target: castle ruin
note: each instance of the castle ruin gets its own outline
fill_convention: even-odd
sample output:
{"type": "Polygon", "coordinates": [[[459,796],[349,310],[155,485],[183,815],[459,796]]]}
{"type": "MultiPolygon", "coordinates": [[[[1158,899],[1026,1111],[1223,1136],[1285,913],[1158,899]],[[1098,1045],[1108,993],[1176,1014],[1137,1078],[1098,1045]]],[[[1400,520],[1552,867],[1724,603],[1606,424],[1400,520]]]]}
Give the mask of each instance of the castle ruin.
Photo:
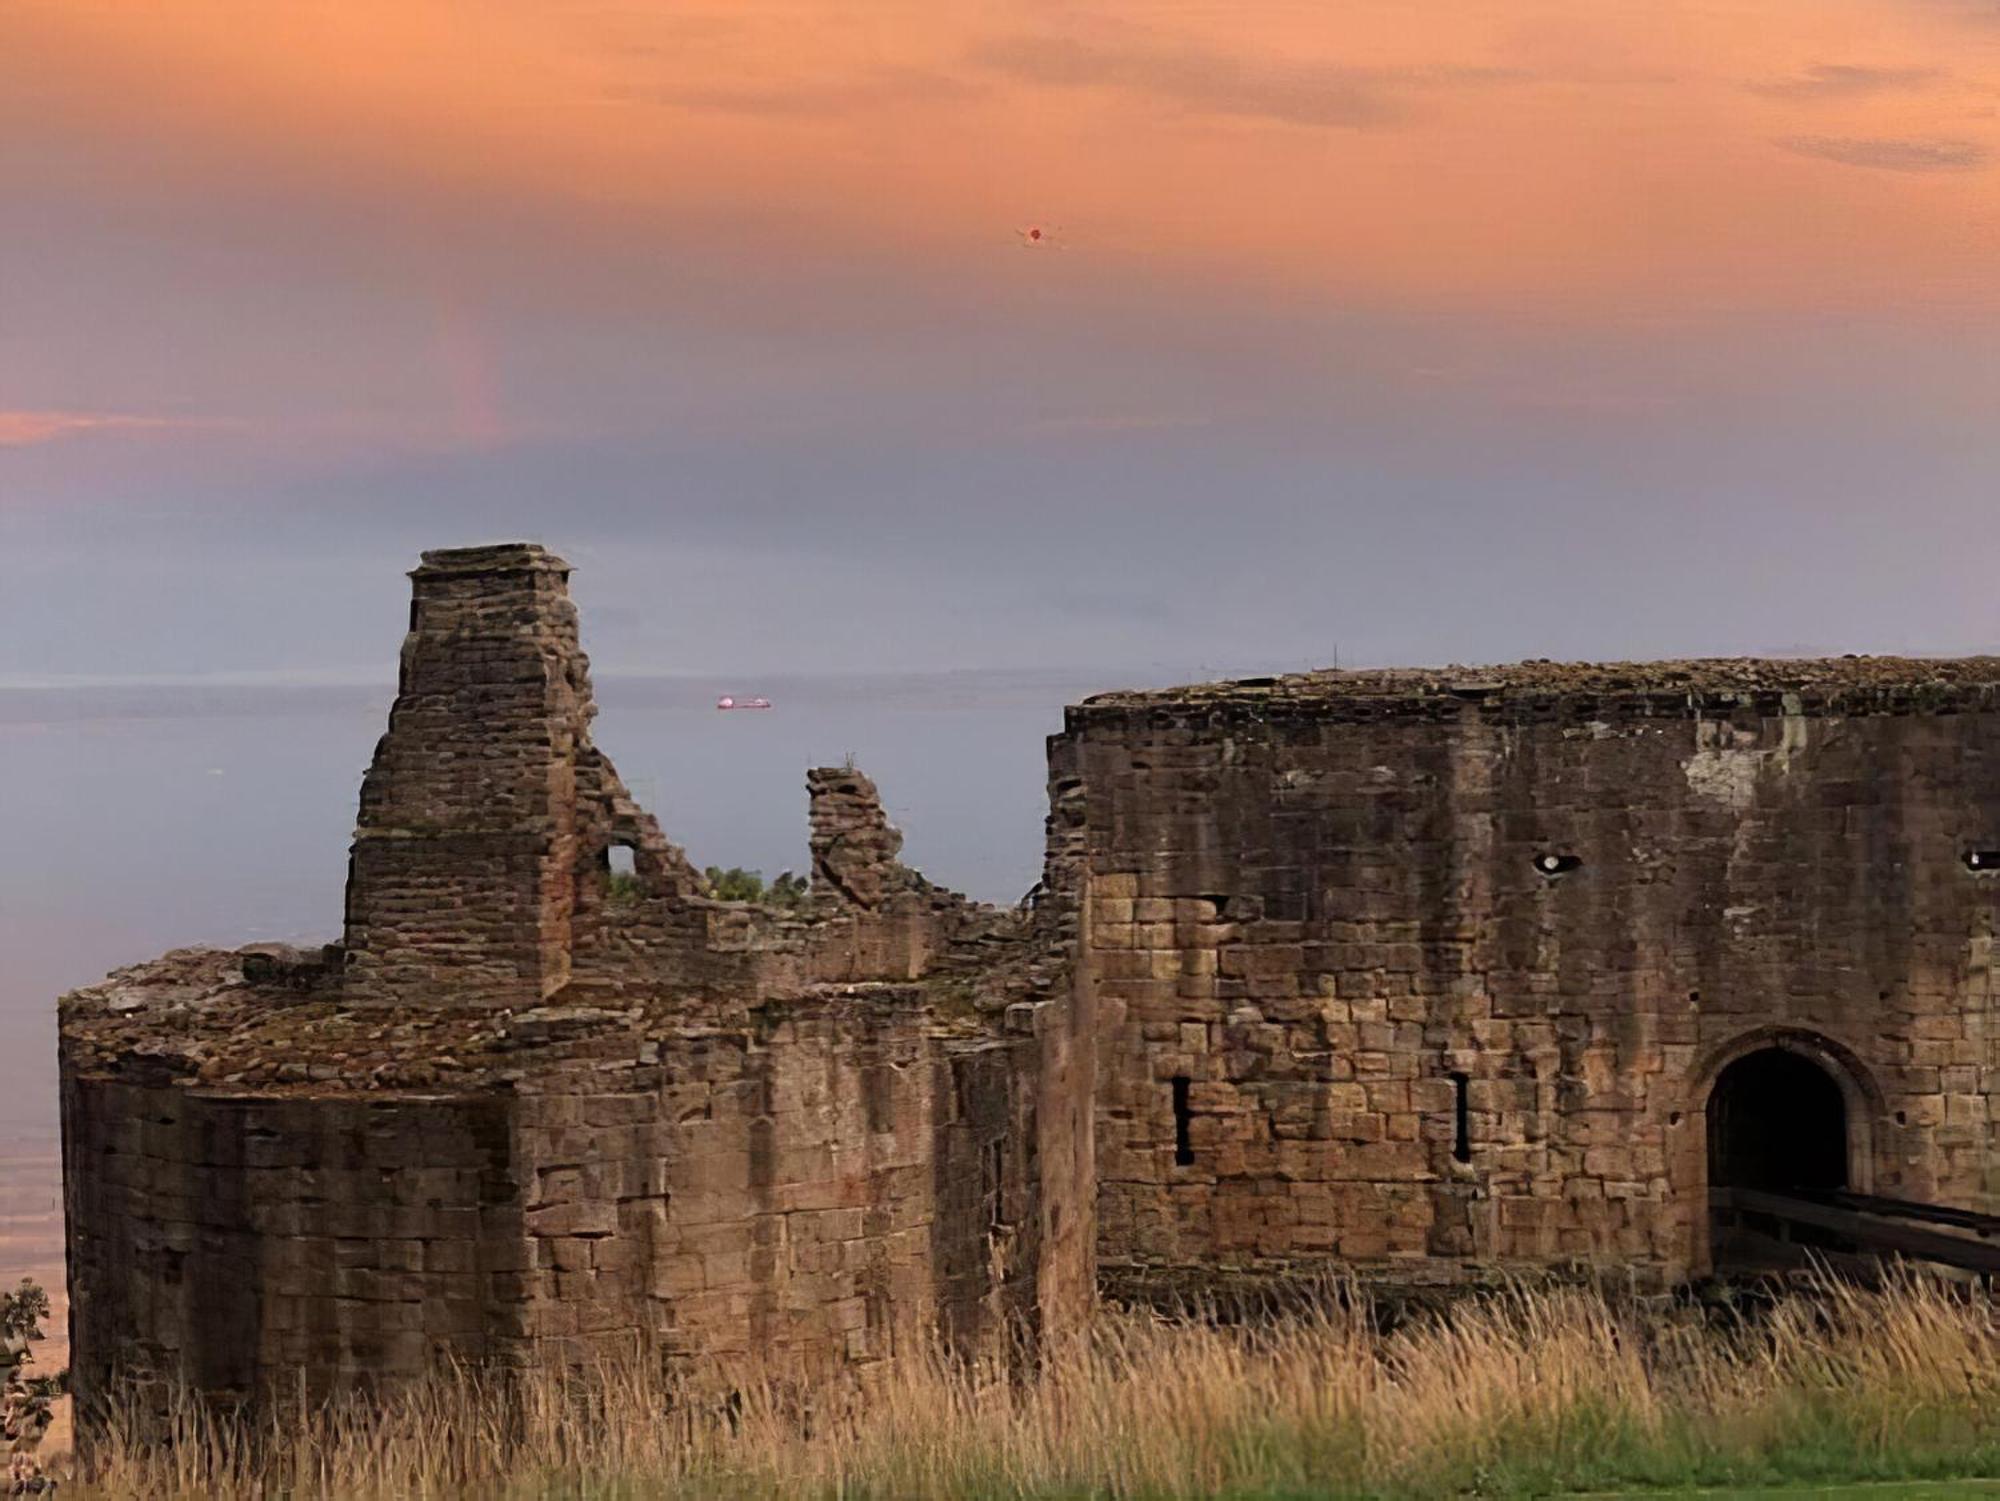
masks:
{"type": "Polygon", "coordinates": [[[811,891],[799,914],[716,900],[591,741],[592,692],[564,563],[533,546],[431,552],[418,570],[396,701],[361,790],[342,942],[315,953],[177,951],[64,1001],[62,1099],[75,1385],[87,1401],[122,1371],[155,1378],[182,1371],[209,1393],[319,1392],[419,1375],[441,1357],[518,1366],[576,1362],[648,1341],[669,1360],[757,1359],[801,1371],[882,1360],[934,1338],[960,1354],[1000,1358],[1022,1336],[1076,1326],[1093,1298],[1088,1036],[1068,998],[1054,910],[1000,911],[936,888],[902,865],[871,782],[845,767],[811,773],[811,891]],[[630,851],[631,877],[613,879],[615,849],[630,851]]]}
{"type": "Polygon", "coordinates": [[[1314,674],[1088,699],[1051,740],[1045,873],[1018,910],[972,903],[905,868],[871,782],[851,767],[808,772],[812,884],[799,911],[717,900],[591,742],[592,688],[561,560],[524,544],[425,554],[389,725],[363,782],[342,941],[323,950],[177,951],[63,1000],[62,1098],[75,1384],[88,1401],[126,1376],[185,1375],[216,1396],[333,1390],[414,1377],[442,1357],[532,1368],[645,1345],[673,1362],[773,1361],[800,1372],[885,1361],[921,1345],[997,1361],[1084,1325],[1097,1289],[1165,1277],[1198,1286],[1338,1265],[1389,1278],[1451,1280],[1497,1264],[1614,1266],[1656,1286],[1702,1273],[1734,1252],[1711,1189],[1845,1189],[2000,1210],[2000,1045],[1989,969],[2000,862],[2000,660],[1741,661],[1314,674]]]}

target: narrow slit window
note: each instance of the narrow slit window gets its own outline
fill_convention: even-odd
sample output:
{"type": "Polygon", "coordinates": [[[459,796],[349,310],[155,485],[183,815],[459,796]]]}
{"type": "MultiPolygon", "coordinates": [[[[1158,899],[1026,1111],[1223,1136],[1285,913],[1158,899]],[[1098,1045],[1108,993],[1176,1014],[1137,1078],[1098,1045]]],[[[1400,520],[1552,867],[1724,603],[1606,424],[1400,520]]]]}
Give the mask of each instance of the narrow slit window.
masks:
{"type": "Polygon", "coordinates": [[[988,1182],[988,1236],[996,1234],[1003,1228],[1004,1144],[997,1140],[989,1144],[987,1160],[985,1165],[988,1182]]]}
{"type": "Polygon", "coordinates": [[[1172,1099],[1175,1123],[1175,1164],[1182,1166],[1190,1165],[1195,1161],[1191,1137],[1190,1077],[1178,1076],[1172,1079],[1172,1099]]]}
{"type": "Polygon", "coordinates": [[[1449,1075],[1454,1088],[1454,1138],[1452,1155],[1457,1162],[1466,1163],[1471,1160],[1470,1125],[1469,1120],[1469,1076],[1462,1072],[1454,1072],[1449,1075]]]}

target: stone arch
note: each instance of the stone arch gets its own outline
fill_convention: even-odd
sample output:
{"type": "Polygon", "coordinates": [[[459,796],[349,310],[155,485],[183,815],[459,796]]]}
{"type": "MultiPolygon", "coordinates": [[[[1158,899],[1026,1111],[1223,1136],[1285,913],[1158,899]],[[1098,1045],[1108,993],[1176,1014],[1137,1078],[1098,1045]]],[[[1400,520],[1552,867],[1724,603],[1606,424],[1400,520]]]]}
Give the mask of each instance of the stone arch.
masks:
{"type": "Polygon", "coordinates": [[[1773,1025],[1748,1029],[1707,1053],[1688,1081],[1680,1127],[1682,1135],[1675,1157],[1677,1187],[1690,1209],[1687,1217],[1689,1266],[1696,1271],[1710,1270],[1711,1258],[1709,1111],[1718,1085],[1732,1066],[1765,1053],[1791,1055],[1812,1064],[1839,1092],[1845,1141],[1845,1186],[1859,1193],[1874,1190],[1878,1125],[1886,1107],[1884,1095],[1868,1067],[1851,1048],[1813,1029],[1790,1025],[1773,1025]]]}

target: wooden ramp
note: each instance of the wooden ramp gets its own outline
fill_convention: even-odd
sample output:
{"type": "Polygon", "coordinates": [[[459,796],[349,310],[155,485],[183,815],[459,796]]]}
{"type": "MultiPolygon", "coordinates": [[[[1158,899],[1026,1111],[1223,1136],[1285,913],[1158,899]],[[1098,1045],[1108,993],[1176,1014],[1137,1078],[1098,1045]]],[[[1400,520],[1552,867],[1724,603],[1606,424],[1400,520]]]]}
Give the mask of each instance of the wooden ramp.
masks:
{"type": "Polygon", "coordinates": [[[1769,1247],[1785,1246],[1905,1256],[1982,1274],[2000,1273],[2000,1217],[1952,1207],[1842,1191],[1786,1194],[1739,1188],[1719,1188],[1710,1191],[1711,1212],[1726,1238],[1740,1232],[1746,1241],[1769,1247]]]}

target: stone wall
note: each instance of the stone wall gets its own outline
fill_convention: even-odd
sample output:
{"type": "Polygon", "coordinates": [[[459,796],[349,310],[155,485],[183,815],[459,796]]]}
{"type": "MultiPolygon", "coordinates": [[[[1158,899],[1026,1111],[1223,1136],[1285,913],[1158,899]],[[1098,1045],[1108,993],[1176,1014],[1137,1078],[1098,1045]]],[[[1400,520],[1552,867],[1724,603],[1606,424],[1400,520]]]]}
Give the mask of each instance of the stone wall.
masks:
{"type": "Polygon", "coordinates": [[[807,773],[814,881],[801,911],[717,900],[592,743],[590,680],[561,559],[517,544],[424,555],[391,720],[364,781],[350,867],[344,942],[317,950],[178,951],[66,997],[62,1006],[63,1115],[78,1389],[87,1407],[111,1395],[120,1369],[158,1384],[176,1373],[223,1400],[405,1382],[444,1358],[543,1368],[634,1350],[715,1374],[748,1362],[783,1380],[870,1365],[937,1344],[961,1358],[1002,1361],[1081,1328],[1093,1301],[1095,1197],[1089,1102],[1094,1036],[1075,1005],[1057,909],[993,909],[933,885],[905,865],[873,784],[850,766],[807,773]],[[610,855],[623,846],[634,870],[614,880],[610,855]]]}
{"type": "Polygon", "coordinates": [[[670,1359],[808,1374],[924,1350],[936,1339],[965,1356],[1002,1358],[1012,1335],[1041,1327],[1038,1287],[1047,1259],[1039,1228],[1044,1213],[1078,1212],[1045,1193],[1036,1153],[1041,1068],[1033,1038],[940,1038],[918,993],[871,988],[769,1013],[749,1028],[686,1029],[643,1044],[630,1067],[607,1072],[604,1063],[543,1075],[521,1105],[519,1144],[539,1297],[532,1330],[551,1358],[576,1359],[646,1330],[670,1359]]]}
{"type": "Polygon", "coordinates": [[[508,546],[428,554],[412,576],[414,596],[395,705],[363,784],[350,868],[345,935],[350,995],[358,1002],[432,1004],[445,997],[512,1005],[537,1003],[567,982],[571,888],[576,860],[576,757],[588,746],[589,686],[564,564],[533,546],[508,546]]]}
{"type": "Polygon", "coordinates": [[[562,560],[523,544],[425,555],[391,723],[362,786],[343,942],[320,950],[179,951],[64,998],[61,1061],[75,1363],[86,1406],[113,1392],[113,1370],[186,1374],[219,1398],[406,1381],[443,1356],[543,1368],[637,1348],[694,1370],[754,1363],[800,1381],[930,1346],[996,1362],[1085,1327],[1098,1270],[1272,1276],[1334,1260],[1407,1278],[1456,1277],[1478,1263],[1597,1261],[1661,1281],[1705,1266],[1712,1092],[1735,1060],[1779,1050],[1831,1082],[1832,1172],[1852,1187],[2000,1209],[1991,945],[2000,871],[2000,662],[1844,661],[1301,676],[1087,700],[1051,741],[1044,879],[1017,909],[973,903],[908,869],[873,783],[850,766],[806,773],[813,883],[798,909],[719,901],[590,740],[590,682],[562,560]]]}
{"type": "Polygon", "coordinates": [[[897,859],[902,837],[886,820],[873,782],[851,766],[807,772],[813,867],[811,910],[793,915],[713,899],[688,859],[635,801],[589,733],[595,709],[565,562],[530,544],[429,552],[413,577],[412,612],[390,724],[364,780],[347,890],[346,992],[356,1003],[535,1005],[567,987],[601,1000],[670,984],[744,997],[785,993],[815,982],[912,981],[942,967],[970,968],[1025,930],[1006,915],[934,886],[897,859]],[[613,848],[630,850],[634,876],[621,886],[610,879],[613,848]]]}
{"type": "Polygon", "coordinates": [[[171,1084],[135,1085],[69,1071],[62,1092],[74,1389],[88,1403],[110,1391],[117,1371],[149,1382],[155,1402],[178,1372],[212,1395],[240,1401],[282,1377],[317,1397],[340,1386],[416,1375],[442,1354],[475,1361],[509,1353],[523,1335],[522,1280],[532,1264],[513,1177],[511,1104],[502,1098],[272,1098],[204,1093],[171,1084]]]}
{"type": "Polygon", "coordinates": [[[865,774],[851,766],[814,768],[807,773],[812,896],[826,908],[875,912],[899,896],[925,887],[920,876],[899,861],[903,836],[888,822],[875,784],[865,774]]]}
{"type": "Polygon", "coordinates": [[[545,1368],[642,1351],[708,1376],[745,1368],[796,1381],[941,1345],[962,1357],[1000,1362],[1081,1325],[1090,1305],[1092,1187],[1066,1006],[1022,1004],[995,1034],[941,1031],[918,989],[862,986],[698,1021],[670,1005],[626,1014],[544,1007],[499,1020],[488,1010],[452,1017],[416,1051],[357,1011],[248,983],[241,955],[186,952],[67,998],[63,1103],[76,1380],[87,1401],[112,1390],[117,1372],[159,1380],[179,1370],[215,1397],[330,1391],[415,1378],[441,1358],[545,1368]],[[302,1085],[247,1077],[283,1031],[302,1085]],[[178,1035],[138,1058],[131,1037],[178,1035]],[[424,1068],[421,1091],[390,1068],[424,1068]]]}
{"type": "Polygon", "coordinates": [[[1997,886],[1967,861],[2000,841],[2000,664],[1861,661],[1667,664],[1640,669],[1511,668],[1475,675],[1328,675],[1087,701],[1052,748],[1052,850],[1080,867],[1088,898],[1080,979],[1101,1012],[1097,1097],[1101,1249],[1108,1262],[1213,1265],[1324,1258],[1434,1270],[1468,1260],[1600,1259],[1672,1277],[1708,1259],[1704,1106],[1716,1074],[1733,1056],[1776,1043],[1815,1058],[1847,1095],[1851,1185],[1990,1209],[2000,1197],[1994,1126],[2000,1059],[1989,970],[1997,886]]]}

